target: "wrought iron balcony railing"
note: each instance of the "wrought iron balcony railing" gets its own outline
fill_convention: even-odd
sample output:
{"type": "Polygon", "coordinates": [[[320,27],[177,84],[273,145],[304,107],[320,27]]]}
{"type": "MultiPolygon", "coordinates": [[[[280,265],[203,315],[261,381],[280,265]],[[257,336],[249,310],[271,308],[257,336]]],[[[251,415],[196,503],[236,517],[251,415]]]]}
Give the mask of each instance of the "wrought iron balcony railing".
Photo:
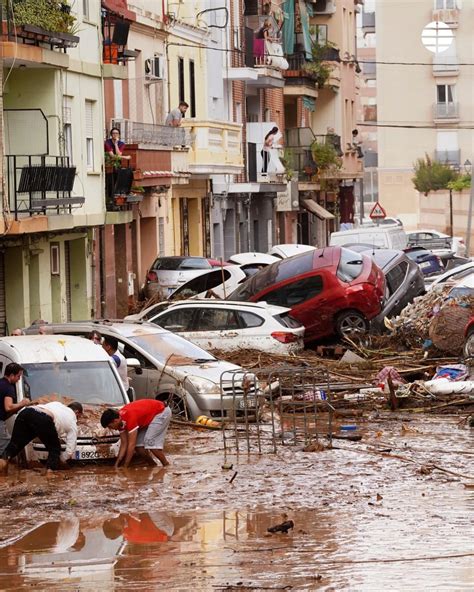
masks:
{"type": "Polygon", "coordinates": [[[137,122],[126,119],[113,119],[110,127],[117,127],[121,133],[121,139],[127,144],[150,144],[158,146],[163,146],[172,148],[178,146],[190,146],[190,135],[187,129],[183,127],[176,127],[137,122]]]}
{"type": "Polygon", "coordinates": [[[74,208],[79,207],[84,203],[85,197],[71,196],[73,189],[76,171],[76,167],[70,165],[68,157],[50,156],[24,156],[8,155],[5,157],[6,163],[6,182],[10,209],[16,219],[23,214],[71,213],[74,208]]]}

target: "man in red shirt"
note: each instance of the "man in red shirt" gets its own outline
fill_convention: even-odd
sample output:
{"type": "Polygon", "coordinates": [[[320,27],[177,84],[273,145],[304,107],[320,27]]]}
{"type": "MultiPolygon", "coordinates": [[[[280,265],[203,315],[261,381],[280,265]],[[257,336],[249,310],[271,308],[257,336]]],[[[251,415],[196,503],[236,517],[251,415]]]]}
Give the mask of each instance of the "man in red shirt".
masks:
{"type": "Polygon", "coordinates": [[[165,466],[170,465],[163,451],[165,437],[171,418],[171,409],[160,401],[149,399],[143,399],[127,404],[119,410],[113,409],[106,409],[101,416],[101,423],[102,427],[120,431],[120,448],[115,466],[118,467],[124,460],[123,467],[128,468],[136,448],[140,454],[149,455],[144,451],[149,451],[165,466]]]}

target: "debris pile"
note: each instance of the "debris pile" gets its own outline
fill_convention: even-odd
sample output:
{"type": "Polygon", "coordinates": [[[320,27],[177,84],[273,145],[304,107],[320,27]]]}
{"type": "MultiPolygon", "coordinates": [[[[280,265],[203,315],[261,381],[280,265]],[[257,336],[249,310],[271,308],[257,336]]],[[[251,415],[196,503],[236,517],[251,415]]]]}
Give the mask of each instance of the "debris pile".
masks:
{"type": "Polygon", "coordinates": [[[453,286],[447,286],[439,289],[432,289],[422,296],[415,298],[413,302],[404,308],[400,315],[386,323],[391,332],[391,337],[408,348],[434,346],[441,351],[456,355],[460,353],[463,344],[464,328],[470,315],[474,313],[474,298],[470,296],[460,296],[453,298],[448,296],[453,286]]]}

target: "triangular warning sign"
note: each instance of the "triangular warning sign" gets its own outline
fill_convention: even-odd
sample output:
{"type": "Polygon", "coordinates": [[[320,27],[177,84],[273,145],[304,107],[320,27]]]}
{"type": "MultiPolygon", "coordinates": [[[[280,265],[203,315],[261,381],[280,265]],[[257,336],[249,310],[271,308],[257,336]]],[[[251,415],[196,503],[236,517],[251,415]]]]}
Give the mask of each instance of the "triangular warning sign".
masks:
{"type": "Polygon", "coordinates": [[[370,219],[382,219],[386,217],[386,212],[379,202],[377,201],[373,207],[369,215],[370,219]]]}

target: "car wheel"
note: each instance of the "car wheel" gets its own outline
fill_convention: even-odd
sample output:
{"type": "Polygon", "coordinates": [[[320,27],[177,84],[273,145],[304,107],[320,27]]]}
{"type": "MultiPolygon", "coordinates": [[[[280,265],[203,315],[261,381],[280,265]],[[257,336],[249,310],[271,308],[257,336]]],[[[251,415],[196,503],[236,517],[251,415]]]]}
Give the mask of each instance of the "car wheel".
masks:
{"type": "Polygon", "coordinates": [[[472,331],[466,338],[466,339],[464,347],[464,358],[469,359],[469,358],[474,359],[474,331],[472,331]]]}
{"type": "Polygon", "coordinates": [[[367,333],[369,326],[367,321],[363,315],[357,311],[345,311],[337,317],[335,326],[336,332],[339,337],[358,337],[367,333]]]}
{"type": "Polygon", "coordinates": [[[189,420],[189,414],[184,401],[181,396],[164,393],[156,396],[155,399],[163,402],[167,404],[170,408],[172,412],[172,416],[174,419],[185,420],[189,420]]]}

